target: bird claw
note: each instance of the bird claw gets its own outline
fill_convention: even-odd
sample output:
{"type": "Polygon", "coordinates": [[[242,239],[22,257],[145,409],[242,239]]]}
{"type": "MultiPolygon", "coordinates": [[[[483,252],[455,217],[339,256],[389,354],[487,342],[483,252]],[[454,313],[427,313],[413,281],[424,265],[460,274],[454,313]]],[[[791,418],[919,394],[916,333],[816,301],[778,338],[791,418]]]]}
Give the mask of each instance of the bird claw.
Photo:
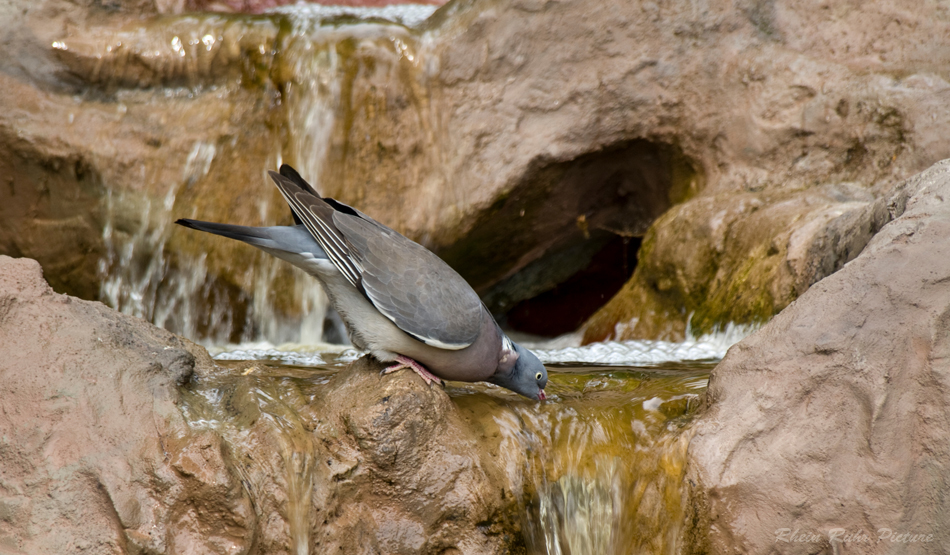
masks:
{"type": "Polygon", "coordinates": [[[434,382],[440,385],[444,385],[442,380],[429,372],[426,368],[416,361],[410,358],[402,356],[397,356],[396,361],[397,363],[388,367],[383,370],[382,374],[388,374],[404,368],[408,368],[420,375],[427,385],[434,382]]]}

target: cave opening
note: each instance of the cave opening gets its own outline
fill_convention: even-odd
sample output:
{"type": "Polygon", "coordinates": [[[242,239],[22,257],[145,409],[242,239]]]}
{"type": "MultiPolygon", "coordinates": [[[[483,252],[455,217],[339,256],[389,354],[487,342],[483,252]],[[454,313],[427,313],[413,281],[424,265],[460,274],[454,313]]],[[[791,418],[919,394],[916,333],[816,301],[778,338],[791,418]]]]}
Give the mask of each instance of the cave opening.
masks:
{"type": "Polygon", "coordinates": [[[508,328],[533,335],[552,337],[575,331],[602,306],[618,292],[632,275],[637,263],[637,255],[643,238],[614,235],[592,258],[590,264],[554,287],[536,296],[521,301],[508,311],[504,320],[508,328]]]}
{"type": "Polygon", "coordinates": [[[507,329],[549,337],[577,330],[589,317],[614,296],[634,273],[641,241],[649,226],[673,205],[692,197],[702,186],[703,178],[696,165],[675,145],[638,139],[622,142],[566,160],[536,159],[512,188],[499,196],[493,204],[482,212],[469,234],[438,253],[471,283],[490,310],[507,329]]]}

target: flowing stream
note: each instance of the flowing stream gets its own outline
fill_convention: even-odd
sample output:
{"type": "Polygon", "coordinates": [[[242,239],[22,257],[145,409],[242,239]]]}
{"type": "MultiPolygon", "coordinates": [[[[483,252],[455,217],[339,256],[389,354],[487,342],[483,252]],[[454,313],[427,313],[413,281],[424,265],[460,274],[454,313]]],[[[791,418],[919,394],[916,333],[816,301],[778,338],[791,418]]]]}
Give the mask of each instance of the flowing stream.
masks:
{"type": "MultiPolygon", "coordinates": [[[[523,520],[522,531],[528,552],[536,555],[671,554],[679,552],[688,511],[684,481],[686,450],[691,434],[690,426],[706,387],[709,372],[728,347],[749,330],[731,328],[724,333],[679,343],[643,341],[576,346],[576,336],[533,346],[550,370],[547,403],[514,402],[483,384],[450,383],[446,390],[470,427],[484,436],[507,476],[506,488],[518,496],[523,520]]],[[[232,371],[200,384],[186,394],[182,410],[195,428],[213,428],[224,436],[234,457],[241,460],[243,447],[262,440],[249,438],[249,427],[265,421],[279,457],[270,470],[281,475],[289,501],[284,509],[297,555],[308,553],[314,435],[308,432],[299,415],[334,375],[362,354],[351,349],[329,345],[255,345],[228,346],[212,350],[223,366],[249,360],[258,362],[253,373],[232,371]]]]}

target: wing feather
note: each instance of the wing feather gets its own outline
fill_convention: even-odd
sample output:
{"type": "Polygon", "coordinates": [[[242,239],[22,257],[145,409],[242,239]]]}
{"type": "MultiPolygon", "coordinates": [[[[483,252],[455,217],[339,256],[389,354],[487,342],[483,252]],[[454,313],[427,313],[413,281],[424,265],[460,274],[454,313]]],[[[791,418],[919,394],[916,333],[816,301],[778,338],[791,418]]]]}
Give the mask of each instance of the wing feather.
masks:
{"type": "Polygon", "coordinates": [[[353,208],[332,199],[322,199],[290,166],[282,166],[281,173],[269,172],[294,213],[322,247],[334,265],[354,287],[361,291],[380,313],[406,333],[425,343],[442,349],[457,350],[471,345],[477,338],[481,328],[483,306],[479,298],[464,279],[432,252],[353,208]]]}
{"type": "Polygon", "coordinates": [[[327,217],[332,218],[332,209],[323,203],[323,207],[328,210],[316,211],[312,208],[321,208],[320,199],[303,190],[289,179],[274,172],[269,172],[291,209],[299,218],[307,229],[324,249],[331,261],[343,275],[352,286],[360,288],[361,270],[351,257],[351,253],[343,238],[332,223],[332,219],[327,223],[327,217]]]}
{"type": "Polygon", "coordinates": [[[354,216],[337,212],[333,217],[338,229],[345,236],[363,264],[362,285],[366,295],[378,310],[405,332],[430,345],[455,351],[473,344],[481,329],[482,305],[480,299],[463,278],[436,255],[414,242],[364,215],[354,216]]]}

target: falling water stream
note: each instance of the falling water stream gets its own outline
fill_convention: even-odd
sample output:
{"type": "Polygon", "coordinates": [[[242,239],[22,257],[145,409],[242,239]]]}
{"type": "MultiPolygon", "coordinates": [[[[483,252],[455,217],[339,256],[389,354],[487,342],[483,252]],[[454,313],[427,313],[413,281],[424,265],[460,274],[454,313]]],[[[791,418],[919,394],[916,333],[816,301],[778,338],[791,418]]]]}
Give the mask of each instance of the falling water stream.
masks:
{"type": "MultiPolygon", "coordinates": [[[[320,189],[332,133],[341,112],[347,79],[346,57],[370,52],[409,64],[376,64],[380,86],[401,81],[400,71],[411,71],[416,79],[425,79],[418,48],[419,34],[412,29],[434,12],[436,6],[407,4],[378,8],[301,4],[279,8],[267,14],[242,18],[206,14],[159,20],[151,30],[122,32],[90,48],[86,56],[99,64],[90,79],[101,80],[111,71],[108,83],[122,83],[132,79],[121,72],[134,64],[112,52],[138,53],[140,63],[152,64],[153,72],[197,83],[235,66],[251,73],[266,65],[271,87],[281,85],[281,122],[277,123],[278,134],[287,141],[275,140],[267,165],[275,168],[287,160],[320,189]],[[243,51],[244,60],[235,62],[243,51]]],[[[192,207],[179,203],[180,195],[211,175],[215,162],[225,162],[221,143],[197,140],[184,160],[176,182],[155,184],[136,184],[132,191],[108,187],[103,206],[103,241],[105,254],[99,262],[100,300],[123,312],[138,316],[210,346],[231,340],[316,343],[326,338],[327,300],[318,283],[301,271],[291,269],[291,284],[280,283],[282,262],[259,254],[237,279],[245,293],[246,313],[236,310],[234,300],[214,285],[206,255],[193,255],[168,249],[173,233],[182,231],[172,224],[179,217],[203,218],[192,207]],[[299,311],[291,315],[279,313],[272,301],[277,296],[289,297],[299,311]],[[158,198],[144,197],[138,189],[166,191],[158,198]]],[[[286,206],[273,206],[265,193],[257,201],[261,221],[269,223],[286,214],[286,206]]],[[[239,88],[259,77],[255,73],[210,88],[239,88]]],[[[64,52],[81,51],[84,44],[60,40],[53,47],[64,52]]],[[[262,191],[271,189],[262,168],[260,175],[247,175],[249,181],[260,178],[262,191]]],[[[173,97],[183,92],[170,86],[165,93],[173,97]]],[[[148,182],[150,172],[143,170],[141,180],[148,182]]],[[[199,86],[188,94],[188,99],[199,94],[199,86]]]]}

